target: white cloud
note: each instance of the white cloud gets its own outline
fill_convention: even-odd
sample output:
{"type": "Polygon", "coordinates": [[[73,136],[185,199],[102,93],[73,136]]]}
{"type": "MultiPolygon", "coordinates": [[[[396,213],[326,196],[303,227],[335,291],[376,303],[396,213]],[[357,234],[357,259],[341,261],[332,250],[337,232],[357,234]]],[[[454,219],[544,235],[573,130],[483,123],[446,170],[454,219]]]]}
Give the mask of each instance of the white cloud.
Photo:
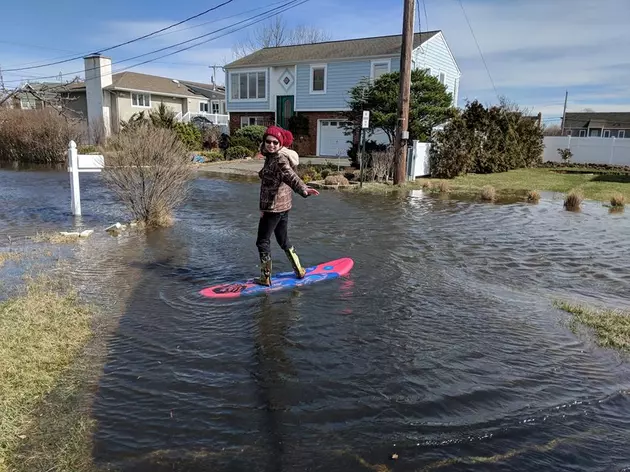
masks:
{"type": "MultiPolygon", "coordinates": [[[[505,0],[463,0],[464,6],[499,93],[536,112],[541,111],[546,116],[559,116],[562,111],[565,88],[569,90],[569,110],[579,111],[584,108],[599,110],[630,110],[630,96],[627,85],[630,81],[630,60],[625,53],[630,47],[630,38],[626,25],[630,12],[629,0],[554,0],[509,1],[505,0]]],[[[307,3],[283,15],[290,27],[302,24],[321,28],[337,39],[343,39],[400,33],[402,25],[402,1],[383,8],[383,3],[375,0],[319,0],[307,3]]],[[[428,19],[421,9],[422,29],[442,29],[462,72],[459,97],[477,98],[485,103],[496,102],[496,96],[458,0],[422,0],[421,7],[426,5],[428,19]]],[[[255,27],[231,34],[202,46],[132,69],[136,71],[207,82],[212,71],[207,66],[231,61],[233,46],[255,27]]],[[[191,29],[181,29],[208,22],[210,17],[183,25],[174,32],[111,51],[114,61],[176,43],[238,21],[244,17],[224,18],[244,9],[264,8],[257,4],[217,13],[214,22],[191,29]]],[[[103,23],[94,33],[86,47],[94,47],[98,44],[112,44],[165,27],[176,20],[161,19],[145,21],[118,21],[103,23]]],[[[46,62],[54,54],[10,54],[2,47],[0,61],[2,65],[37,61],[46,62]]],[[[82,61],[22,72],[22,76],[49,75],[84,69],[82,61]]],[[[144,60],[139,59],[119,65],[127,66],[144,60]]],[[[20,78],[5,73],[5,80],[20,78]]],[[[218,74],[219,83],[223,81],[223,72],[218,74]]]]}

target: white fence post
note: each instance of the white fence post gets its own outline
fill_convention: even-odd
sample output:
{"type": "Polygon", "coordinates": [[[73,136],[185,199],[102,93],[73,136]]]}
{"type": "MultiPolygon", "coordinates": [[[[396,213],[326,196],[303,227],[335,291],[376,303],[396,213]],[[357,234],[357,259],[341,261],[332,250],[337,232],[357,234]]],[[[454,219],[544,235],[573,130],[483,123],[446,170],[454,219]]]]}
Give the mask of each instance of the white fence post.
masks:
{"type": "Polygon", "coordinates": [[[68,165],[68,171],[70,175],[71,195],[71,210],[73,215],[77,216],[81,216],[81,206],[80,195],[79,172],[101,172],[104,167],[104,155],[78,155],[76,144],[74,141],[70,141],[68,147],[67,155],[68,165]]]}
{"type": "Polygon", "coordinates": [[[71,195],[71,206],[72,214],[79,217],[81,214],[80,190],[79,179],[78,156],[77,148],[75,142],[71,140],[68,149],[68,162],[69,166],[68,170],[70,173],[71,195]]]}

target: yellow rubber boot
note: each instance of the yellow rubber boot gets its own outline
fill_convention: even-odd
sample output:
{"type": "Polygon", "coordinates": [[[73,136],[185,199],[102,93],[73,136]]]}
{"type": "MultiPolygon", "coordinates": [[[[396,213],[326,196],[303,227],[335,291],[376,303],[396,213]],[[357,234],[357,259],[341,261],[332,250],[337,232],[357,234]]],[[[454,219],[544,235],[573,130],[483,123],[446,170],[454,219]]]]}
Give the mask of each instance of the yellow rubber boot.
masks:
{"type": "Polygon", "coordinates": [[[261,275],[259,278],[255,278],[254,281],[257,284],[267,286],[271,286],[271,282],[272,262],[270,255],[266,254],[262,254],[260,258],[261,262],[261,275]]]}
{"type": "Polygon", "coordinates": [[[285,251],[285,253],[292,266],[297,278],[300,279],[304,278],[306,272],[304,268],[301,266],[300,261],[293,247],[292,247],[285,251]]]}

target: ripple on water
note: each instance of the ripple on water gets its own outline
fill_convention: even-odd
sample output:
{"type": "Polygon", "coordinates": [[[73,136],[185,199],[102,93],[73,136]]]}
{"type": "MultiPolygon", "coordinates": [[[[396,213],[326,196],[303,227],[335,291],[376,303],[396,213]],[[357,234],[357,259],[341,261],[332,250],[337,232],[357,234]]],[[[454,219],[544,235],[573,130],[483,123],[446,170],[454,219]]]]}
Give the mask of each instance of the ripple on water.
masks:
{"type": "MultiPolygon", "coordinates": [[[[388,464],[389,453],[398,452],[397,470],[447,469],[488,470],[597,470],[627,466],[628,421],[627,368],[617,356],[575,336],[566,326],[566,316],[550,305],[555,297],[623,302],[628,290],[629,219],[609,216],[603,207],[587,204],[581,215],[563,211],[561,201],[542,200],[540,204],[491,205],[422,196],[407,198],[325,192],[316,199],[295,199],[290,218],[291,237],[305,265],[345,256],[356,260],[350,277],[295,291],[229,301],[210,301],[197,294],[203,286],[252,276],[259,268],[255,245],[257,186],[245,182],[198,179],[174,227],[143,236],[96,240],[96,251],[77,251],[73,275],[93,297],[103,296],[123,312],[112,338],[92,411],[97,422],[94,456],[99,463],[114,463],[127,470],[366,470],[367,465],[388,464]]],[[[37,175],[33,178],[43,204],[41,221],[68,224],[67,202],[61,191],[68,176],[37,175]]],[[[84,186],[91,199],[83,223],[102,225],[122,218],[95,179],[84,186]]],[[[4,193],[0,231],[17,231],[8,220],[37,205],[18,188],[14,206],[4,193]]],[[[274,271],[291,269],[274,242],[274,271]]]]}

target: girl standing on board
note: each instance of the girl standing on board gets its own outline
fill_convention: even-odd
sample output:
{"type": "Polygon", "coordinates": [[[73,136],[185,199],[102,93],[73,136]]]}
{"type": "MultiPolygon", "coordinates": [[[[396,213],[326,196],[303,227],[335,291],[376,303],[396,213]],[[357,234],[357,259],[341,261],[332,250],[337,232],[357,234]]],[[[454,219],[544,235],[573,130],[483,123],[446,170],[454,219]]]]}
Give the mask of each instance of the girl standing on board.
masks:
{"type": "Polygon", "coordinates": [[[270,243],[271,235],[275,234],[276,240],[287,256],[297,277],[302,279],[305,274],[298,257],[288,238],[288,215],[292,205],[292,192],[296,192],[305,198],[319,195],[318,191],[307,186],[295,172],[296,158],[294,166],[289,158],[290,154],[283,146],[290,145],[292,138],[291,133],[277,126],[271,126],[265,131],[261,148],[261,152],[265,158],[264,166],[258,175],[261,179],[260,198],[259,206],[261,211],[256,244],[258,249],[261,263],[261,277],[255,279],[256,283],[267,286],[271,285],[272,260],[270,252],[270,243]]]}

